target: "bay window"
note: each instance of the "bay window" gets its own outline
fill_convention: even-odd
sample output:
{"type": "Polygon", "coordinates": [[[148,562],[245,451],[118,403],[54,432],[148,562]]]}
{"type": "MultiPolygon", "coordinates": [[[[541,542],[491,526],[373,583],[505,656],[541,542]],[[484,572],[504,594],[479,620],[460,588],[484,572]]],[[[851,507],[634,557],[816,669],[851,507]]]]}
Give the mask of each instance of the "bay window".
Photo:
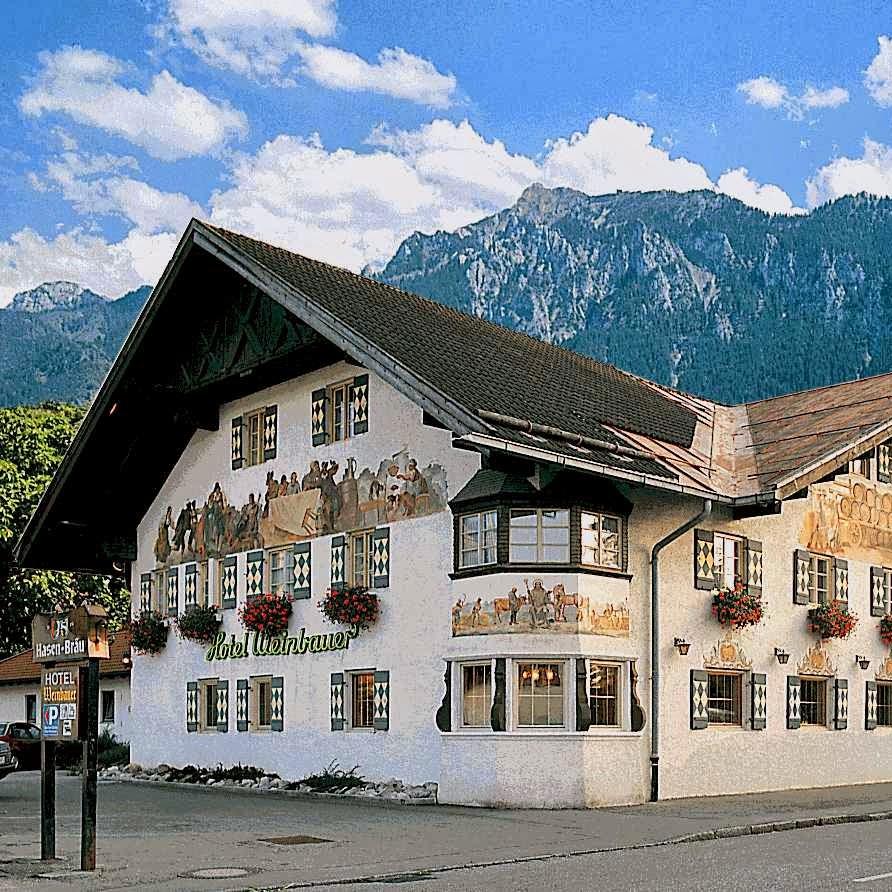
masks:
{"type": "Polygon", "coordinates": [[[570,563],[570,513],[568,509],[511,509],[510,516],[509,543],[509,560],[513,563],[570,563]]]}
{"type": "Polygon", "coordinates": [[[592,727],[620,727],[620,683],[621,677],[620,666],[593,662],[590,666],[589,679],[589,692],[592,727]]]}
{"type": "Polygon", "coordinates": [[[461,726],[465,728],[490,728],[490,710],[492,702],[491,667],[489,662],[478,664],[464,664],[461,668],[461,726]]]}
{"type": "Polygon", "coordinates": [[[562,680],[565,664],[561,662],[516,663],[516,721],[518,728],[534,728],[539,727],[552,728],[565,726],[564,710],[565,700],[564,686],[562,680]]]}
{"type": "Polygon", "coordinates": [[[621,568],[621,518],[612,515],[599,513],[581,512],[581,562],[586,565],[621,568]]]}
{"type": "Polygon", "coordinates": [[[489,510],[477,513],[460,516],[460,525],[459,564],[461,568],[497,563],[497,520],[498,516],[496,510],[489,510]]]}

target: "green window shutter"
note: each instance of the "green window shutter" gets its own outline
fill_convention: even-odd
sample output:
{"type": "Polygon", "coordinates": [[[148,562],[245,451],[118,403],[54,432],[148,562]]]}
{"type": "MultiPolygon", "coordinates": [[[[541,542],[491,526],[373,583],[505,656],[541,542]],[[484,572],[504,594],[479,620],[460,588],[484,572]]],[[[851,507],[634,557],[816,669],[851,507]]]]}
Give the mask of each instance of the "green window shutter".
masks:
{"type": "Polygon", "coordinates": [[[284,725],[284,677],[272,677],[271,682],[270,721],[270,726],[272,731],[277,732],[283,731],[284,725]]]}
{"type": "Polygon", "coordinates": [[[885,612],[884,583],[884,571],[882,567],[871,567],[870,574],[871,607],[870,611],[872,617],[882,617],[885,612]]]}
{"type": "Polygon", "coordinates": [[[496,658],[495,663],[493,702],[491,708],[491,727],[493,731],[502,732],[506,731],[506,658],[496,658]]]}
{"type": "Polygon", "coordinates": [[[243,420],[242,416],[238,416],[232,419],[231,444],[231,464],[232,470],[237,470],[242,468],[244,464],[244,437],[243,420]]]}
{"type": "Polygon", "coordinates": [[[374,530],[372,538],[372,549],[373,553],[372,560],[372,588],[385,588],[389,586],[390,576],[390,527],[382,527],[374,530]]]}
{"type": "Polygon", "coordinates": [[[761,595],[763,583],[763,566],[762,543],[756,540],[746,539],[746,584],[749,591],[761,595]]]}
{"type": "Polygon", "coordinates": [[[197,590],[198,580],[198,572],[196,563],[192,563],[185,566],[184,577],[184,607],[186,612],[194,610],[198,603],[198,594],[197,590]]]}
{"type": "Polygon", "coordinates": [[[236,728],[238,732],[244,732],[248,731],[249,723],[249,679],[237,679],[236,684],[236,691],[237,695],[236,704],[236,728]]]}
{"type": "Polygon", "coordinates": [[[265,408],[264,416],[263,439],[264,461],[275,459],[277,454],[277,434],[278,430],[277,417],[277,405],[272,405],[265,408]]]}
{"type": "Polygon", "coordinates": [[[874,730],[877,726],[877,685],[876,681],[869,680],[866,682],[865,703],[865,730],[874,730]]]}
{"type": "Polygon", "coordinates": [[[443,732],[450,732],[452,721],[451,686],[452,666],[452,662],[447,660],[444,676],[444,684],[445,690],[443,698],[440,705],[437,710],[435,719],[437,728],[443,732]]]}
{"type": "Polygon", "coordinates": [[[373,726],[375,730],[382,731],[389,730],[390,682],[389,671],[377,669],[374,673],[373,712],[373,726]]]}
{"type": "Polygon", "coordinates": [[[219,680],[216,685],[217,705],[217,732],[228,732],[229,721],[228,720],[228,696],[229,684],[228,680],[219,680]]]}
{"type": "Polygon", "coordinates": [[[794,552],[793,569],[793,604],[807,605],[809,601],[810,556],[808,551],[798,549],[794,552]]]}
{"type": "Polygon", "coordinates": [[[343,731],[345,723],[344,695],[344,688],[345,686],[343,673],[332,673],[330,677],[330,709],[331,731],[343,731]]]}
{"type": "Polygon", "coordinates": [[[193,681],[186,683],[186,726],[187,732],[196,732],[198,728],[199,702],[198,683],[193,681]]]}
{"type": "Polygon", "coordinates": [[[694,533],[694,580],[695,588],[701,590],[713,590],[716,584],[715,578],[714,536],[712,531],[697,529],[694,533]]]}
{"type": "Polygon", "coordinates": [[[837,730],[843,730],[847,728],[848,718],[848,679],[837,678],[834,685],[835,701],[834,725],[837,730]]]}
{"type": "Polygon", "coordinates": [[[765,730],[767,721],[767,674],[753,672],[751,676],[751,724],[752,730],[765,730]]]}
{"type": "Polygon", "coordinates": [[[327,392],[325,387],[317,390],[313,391],[311,398],[311,423],[312,445],[314,446],[324,445],[327,441],[328,421],[327,416],[328,406],[327,392]]]}
{"type": "Polygon", "coordinates": [[[246,563],[246,598],[250,599],[263,593],[264,573],[264,551],[254,551],[247,554],[246,563]]]}
{"type": "Polygon", "coordinates": [[[221,595],[222,607],[228,609],[235,608],[237,604],[237,559],[235,555],[230,555],[222,560],[221,573],[221,595]]]}
{"type": "Polygon", "coordinates": [[[801,684],[799,676],[787,676],[787,729],[799,729],[801,725],[801,684]]]}
{"type": "Polygon", "coordinates": [[[368,432],[369,426],[369,374],[354,377],[352,388],[353,428],[353,434],[356,435],[368,432]]]}
{"type": "Polygon", "coordinates": [[[691,717],[691,730],[697,730],[708,728],[708,673],[704,670],[692,669],[690,673],[690,695],[691,717]]]}
{"type": "Polygon", "coordinates": [[[888,483],[892,482],[892,446],[887,442],[878,446],[877,451],[877,459],[878,481],[882,483],[888,483]]]}
{"type": "Polygon", "coordinates": [[[332,537],[331,544],[331,578],[330,585],[332,589],[343,589],[346,584],[346,542],[345,537],[341,535],[332,537]]]}
{"type": "Polygon", "coordinates": [[[311,597],[311,541],[296,542],[293,547],[293,595],[295,599],[306,599],[311,597]]]}
{"type": "Polygon", "coordinates": [[[178,613],[179,575],[179,567],[173,567],[168,570],[167,579],[167,610],[168,616],[176,617],[178,613]]]}
{"type": "Polygon", "coordinates": [[[142,573],[140,577],[140,612],[144,613],[151,610],[151,582],[152,578],[151,573],[142,573]]]}
{"type": "Polygon", "coordinates": [[[843,602],[848,603],[849,597],[849,576],[848,561],[837,558],[833,562],[833,597],[843,602]]]}
{"type": "Polygon", "coordinates": [[[589,674],[586,658],[577,658],[575,662],[576,690],[576,731],[588,731],[591,725],[591,708],[589,696],[589,674]]]}

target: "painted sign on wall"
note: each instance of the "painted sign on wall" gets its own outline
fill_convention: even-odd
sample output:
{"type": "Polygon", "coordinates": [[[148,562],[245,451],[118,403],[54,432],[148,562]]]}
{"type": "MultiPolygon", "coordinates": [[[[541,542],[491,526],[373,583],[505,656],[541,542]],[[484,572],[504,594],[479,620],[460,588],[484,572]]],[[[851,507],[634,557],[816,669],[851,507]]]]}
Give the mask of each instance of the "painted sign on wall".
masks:
{"type": "Polygon", "coordinates": [[[809,488],[808,505],[800,537],[801,544],[809,550],[881,565],[892,563],[892,486],[877,483],[856,475],[846,475],[831,482],[814,484],[809,488]]]}
{"type": "Polygon", "coordinates": [[[297,635],[290,636],[285,633],[275,636],[271,636],[248,630],[241,637],[231,633],[228,640],[226,632],[221,630],[206,652],[205,659],[209,662],[220,660],[239,659],[250,657],[303,655],[307,653],[317,653],[347,649],[351,640],[358,636],[359,631],[357,627],[330,633],[308,635],[303,626],[297,635]]]}
{"type": "Polygon", "coordinates": [[[42,670],[41,685],[41,726],[43,737],[49,740],[76,740],[78,735],[79,671],[76,667],[45,668],[42,670]]]}
{"type": "Polygon", "coordinates": [[[173,506],[168,507],[159,524],[154,549],[155,560],[159,566],[212,557],[216,558],[251,549],[276,547],[334,532],[345,532],[430,514],[446,509],[448,498],[446,472],[439,464],[429,464],[422,469],[406,449],[379,463],[377,472],[366,467],[358,473],[356,459],[348,458],[343,468],[334,460],[313,460],[302,475],[295,470],[277,476],[274,471],[267,471],[265,487],[240,507],[231,504],[220,483],[216,483],[201,507],[196,500],[188,501],[175,515],[173,506]]]}
{"type": "Polygon", "coordinates": [[[551,584],[542,578],[523,579],[524,590],[512,585],[505,596],[490,599],[461,597],[452,605],[452,636],[499,634],[576,634],[585,633],[627,638],[630,633],[630,614],[626,603],[601,603],[579,593],[568,593],[563,582],[551,584]]]}

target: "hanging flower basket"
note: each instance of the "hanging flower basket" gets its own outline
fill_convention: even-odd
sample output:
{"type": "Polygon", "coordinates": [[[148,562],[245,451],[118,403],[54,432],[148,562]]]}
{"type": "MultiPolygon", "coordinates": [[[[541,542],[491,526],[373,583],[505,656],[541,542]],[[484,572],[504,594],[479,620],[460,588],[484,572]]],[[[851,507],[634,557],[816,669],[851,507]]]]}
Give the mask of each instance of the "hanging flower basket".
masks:
{"type": "Polygon", "coordinates": [[[275,635],[286,631],[292,611],[292,598],[286,595],[278,595],[270,593],[264,593],[253,597],[239,608],[238,615],[240,620],[246,629],[267,635],[275,635]]]}
{"type": "Polygon", "coordinates": [[[165,647],[169,631],[169,627],[163,616],[158,611],[145,613],[138,618],[131,621],[130,627],[132,648],[140,654],[157,654],[165,647]]]}
{"type": "Polygon", "coordinates": [[[809,611],[808,628],[810,632],[818,633],[823,639],[834,638],[844,639],[851,635],[857,625],[858,619],[856,614],[849,612],[847,605],[843,602],[836,600],[813,608],[809,611]]]}
{"type": "Polygon", "coordinates": [[[329,589],[323,601],[318,604],[323,614],[330,622],[353,626],[367,631],[378,619],[380,606],[377,594],[362,586],[342,589],[329,589]]]}
{"type": "Polygon", "coordinates": [[[712,612],[721,626],[728,628],[742,628],[760,623],[763,617],[763,606],[760,594],[750,592],[746,586],[739,582],[732,588],[722,588],[713,592],[712,612]]]}
{"type": "Polygon", "coordinates": [[[210,643],[215,637],[220,625],[220,619],[214,606],[197,606],[178,617],[176,621],[177,631],[181,638],[203,644],[210,643]]]}
{"type": "Polygon", "coordinates": [[[887,614],[881,618],[878,627],[881,639],[885,645],[892,645],[892,615],[887,614]]]}

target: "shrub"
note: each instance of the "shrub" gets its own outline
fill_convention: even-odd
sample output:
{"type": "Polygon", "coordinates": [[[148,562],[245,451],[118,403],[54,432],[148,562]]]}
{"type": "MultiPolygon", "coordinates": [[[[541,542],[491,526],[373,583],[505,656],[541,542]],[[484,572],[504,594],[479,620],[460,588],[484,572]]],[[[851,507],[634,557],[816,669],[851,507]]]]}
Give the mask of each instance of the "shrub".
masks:
{"type": "Polygon", "coordinates": [[[255,781],[260,779],[265,776],[272,777],[278,777],[278,775],[268,773],[261,768],[255,766],[238,764],[224,770],[222,763],[218,763],[217,767],[211,771],[211,775],[212,779],[218,782],[223,780],[227,780],[239,782],[245,780],[255,781]]]}
{"type": "Polygon", "coordinates": [[[817,633],[823,638],[847,638],[854,630],[859,619],[856,614],[850,613],[846,604],[837,600],[826,603],[813,608],[809,612],[808,627],[809,631],[817,633]]]}
{"type": "Polygon", "coordinates": [[[749,591],[747,587],[738,581],[733,588],[725,588],[717,590],[713,594],[712,613],[723,627],[740,628],[760,623],[763,616],[763,607],[760,595],[749,591]]]}
{"type": "Polygon", "coordinates": [[[287,630],[289,618],[292,612],[292,598],[286,595],[276,595],[269,592],[251,597],[238,611],[239,619],[246,628],[253,631],[270,635],[275,635],[287,630]]]}
{"type": "Polygon", "coordinates": [[[216,635],[220,625],[220,620],[215,607],[201,605],[194,608],[179,616],[176,620],[177,632],[181,638],[203,644],[210,643],[216,635]]]}
{"type": "Polygon", "coordinates": [[[356,773],[359,766],[355,766],[347,771],[339,768],[337,761],[333,761],[320,773],[308,776],[299,781],[288,784],[288,789],[294,789],[301,785],[309,786],[314,792],[324,792],[339,793],[354,788],[366,786],[364,778],[356,773]]]}
{"type": "Polygon", "coordinates": [[[158,611],[143,613],[139,618],[132,620],[130,625],[133,649],[142,654],[155,654],[160,652],[166,645],[169,628],[163,617],[158,611]]]}
{"type": "Polygon", "coordinates": [[[113,765],[129,765],[130,757],[130,749],[129,742],[120,742],[109,729],[103,729],[98,738],[98,764],[102,767],[107,767],[113,765]]]}
{"type": "Polygon", "coordinates": [[[377,621],[379,614],[379,600],[377,594],[362,586],[358,586],[342,589],[329,589],[326,594],[325,599],[318,605],[327,619],[332,622],[348,625],[367,630],[377,621]]]}

